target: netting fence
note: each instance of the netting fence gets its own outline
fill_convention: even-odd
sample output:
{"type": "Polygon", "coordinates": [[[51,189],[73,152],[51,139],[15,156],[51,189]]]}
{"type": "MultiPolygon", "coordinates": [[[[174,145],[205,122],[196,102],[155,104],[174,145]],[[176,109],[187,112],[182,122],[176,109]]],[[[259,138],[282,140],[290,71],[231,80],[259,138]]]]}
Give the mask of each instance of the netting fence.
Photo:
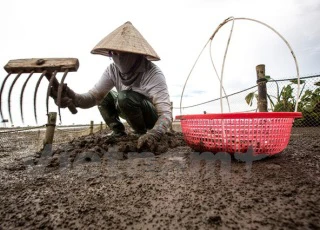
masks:
{"type": "MultiPolygon", "coordinates": [[[[309,76],[301,77],[298,111],[303,113],[303,118],[295,120],[294,127],[320,127],[320,75],[309,76]]],[[[297,78],[291,78],[287,79],[283,79],[279,80],[269,79],[267,83],[268,105],[268,110],[278,112],[293,112],[296,100],[297,92],[297,78]]],[[[223,97],[224,104],[226,104],[227,98],[232,112],[252,112],[257,111],[257,85],[255,85],[223,97]]],[[[195,104],[181,107],[182,114],[219,113],[220,105],[220,98],[216,98],[211,100],[205,101],[195,104]]],[[[180,107],[173,107],[173,109],[180,112],[180,107]]]]}

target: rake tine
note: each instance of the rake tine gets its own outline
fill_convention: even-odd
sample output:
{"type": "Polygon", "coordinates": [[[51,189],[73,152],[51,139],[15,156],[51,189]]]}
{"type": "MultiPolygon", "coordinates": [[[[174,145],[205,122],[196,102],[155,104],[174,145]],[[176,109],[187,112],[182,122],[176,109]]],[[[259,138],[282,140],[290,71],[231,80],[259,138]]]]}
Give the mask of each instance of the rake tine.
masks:
{"type": "Polygon", "coordinates": [[[46,70],[44,71],[43,71],[41,75],[36,84],[34,95],[34,112],[36,123],[38,124],[37,118],[36,105],[36,99],[38,88],[40,84],[41,81],[47,72],[46,70]]]}
{"type": "Polygon", "coordinates": [[[8,106],[9,116],[11,124],[13,124],[12,116],[11,111],[11,94],[14,86],[17,80],[20,76],[22,74],[22,70],[15,78],[10,87],[8,97],[8,106]]]}
{"type": "Polygon", "coordinates": [[[2,84],[0,91],[0,110],[1,118],[4,119],[2,111],[2,99],[1,101],[2,97],[2,94],[5,84],[7,80],[11,74],[11,72],[9,72],[7,76],[5,78],[2,84]]]}
{"type": "Polygon", "coordinates": [[[66,69],[59,85],[58,90],[57,102],[58,106],[58,111],[60,122],[61,123],[62,123],[61,112],[60,114],[61,101],[62,93],[64,85],[65,78],[66,78],[68,73],[68,69],[66,69]]]}
{"type": "Polygon", "coordinates": [[[32,75],[33,75],[34,71],[32,71],[24,83],[20,94],[20,111],[23,124],[24,124],[23,109],[23,97],[24,91],[28,82],[32,75]]]}
{"type": "Polygon", "coordinates": [[[46,106],[47,114],[49,114],[49,99],[51,88],[55,79],[57,72],[58,71],[54,71],[50,79],[47,91],[46,102],[46,106]]]}

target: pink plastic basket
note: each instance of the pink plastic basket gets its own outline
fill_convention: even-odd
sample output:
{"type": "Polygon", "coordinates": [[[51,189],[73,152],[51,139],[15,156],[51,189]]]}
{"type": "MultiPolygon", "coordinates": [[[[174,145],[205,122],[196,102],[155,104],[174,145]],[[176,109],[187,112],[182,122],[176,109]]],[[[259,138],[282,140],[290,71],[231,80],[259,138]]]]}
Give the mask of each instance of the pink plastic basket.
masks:
{"type": "Polygon", "coordinates": [[[250,146],[252,147],[255,154],[262,154],[260,153],[271,155],[276,154],[284,150],[288,144],[294,118],[301,118],[302,114],[299,112],[260,112],[258,113],[236,113],[214,114],[182,115],[176,117],[176,119],[180,119],[182,130],[186,143],[195,150],[202,152],[207,151],[215,153],[218,152],[226,152],[230,153],[241,152],[246,152],[250,146]]]}
{"type": "MultiPolygon", "coordinates": [[[[288,144],[294,118],[301,118],[303,113],[297,112],[300,88],[300,81],[298,63],[292,48],[282,35],[270,26],[258,20],[247,18],[239,18],[229,17],[219,25],[210,38],[205,47],[211,42],[221,27],[227,23],[232,21],[232,25],[223,61],[221,73],[221,77],[218,76],[220,83],[220,98],[221,114],[206,114],[184,115],[176,116],[176,118],[181,120],[181,124],[182,130],[186,143],[196,151],[224,152],[233,153],[240,152],[244,153],[251,147],[255,154],[266,154],[271,155],[276,154],[284,150],[288,144]],[[248,113],[223,113],[222,92],[224,91],[223,86],[223,79],[224,65],[233,28],[233,24],[235,20],[247,20],[261,24],[267,27],[277,34],[285,43],[289,49],[295,62],[298,82],[296,99],[295,112],[270,112],[248,113]]],[[[201,53],[192,68],[185,82],[181,96],[180,105],[180,114],[182,114],[182,101],[185,88],[192,71],[204,49],[202,49],[201,53]]],[[[229,99],[225,94],[227,101],[229,99]]]]}

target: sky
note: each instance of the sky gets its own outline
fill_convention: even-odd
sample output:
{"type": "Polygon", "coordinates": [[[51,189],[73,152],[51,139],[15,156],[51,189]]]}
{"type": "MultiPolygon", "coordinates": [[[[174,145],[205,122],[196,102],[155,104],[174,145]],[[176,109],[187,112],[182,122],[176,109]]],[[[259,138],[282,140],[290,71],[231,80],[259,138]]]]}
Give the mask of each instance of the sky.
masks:
{"type": "MultiPolygon", "coordinates": [[[[179,108],[183,86],[200,52],[220,23],[230,16],[237,18],[244,17],[262,21],[277,30],[290,44],[297,58],[301,77],[320,73],[320,28],[317,24],[320,20],[320,0],[271,0],[267,1],[249,0],[163,0],[159,1],[151,0],[84,1],[2,0],[0,4],[0,63],[3,67],[9,60],[27,58],[62,58],[71,57],[79,59],[80,66],[77,72],[69,73],[65,83],[77,93],[85,93],[98,81],[106,67],[112,62],[109,58],[99,55],[93,55],[89,52],[102,38],[127,21],[131,21],[162,59],[154,63],[159,66],[165,75],[171,99],[175,108],[179,108]]],[[[232,93],[254,85],[256,77],[255,66],[259,64],[266,64],[266,74],[276,79],[297,77],[295,64],[289,49],[283,41],[276,34],[266,27],[250,21],[236,20],[234,26],[227,57],[225,62],[223,83],[227,93],[232,93]]],[[[211,64],[208,46],[204,51],[190,76],[184,94],[182,107],[220,97],[220,86],[211,64]]],[[[36,125],[33,113],[33,94],[37,77],[33,77],[29,82],[24,94],[24,107],[25,124],[21,122],[19,103],[21,87],[27,75],[25,74],[18,79],[13,89],[11,100],[13,125],[17,126],[36,125]]],[[[213,40],[211,48],[212,58],[220,75],[223,58],[232,23],[228,23],[221,28],[213,40]]],[[[91,119],[97,124],[103,121],[96,107],[84,110],[80,109],[76,115],[72,115],[66,108],[62,110],[62,124],[89,124],[91,119]]],[[[40,85],[37,102],[38,126],[46,123],[45,95],[48,82],[44,79],[40,85]]],[[[5,118],[9,118],[8,111],[7,94],[14,77],[10,77],[6,83],[1,103],[5,118]]],[[[184,114],[203,113],[204,106],[182,111],[184,114]]],[[[220,107],[207,105],[206,111],[220,113],[220,107]]],[[[7,74],[2,67],[0,73],[0,85],[7,74]]],[[[58,107],[50,100],[50,112],[56,112],[58,107]]],[[[174,116],[180,113],[180,109],[174,109],[174,116]]]]}

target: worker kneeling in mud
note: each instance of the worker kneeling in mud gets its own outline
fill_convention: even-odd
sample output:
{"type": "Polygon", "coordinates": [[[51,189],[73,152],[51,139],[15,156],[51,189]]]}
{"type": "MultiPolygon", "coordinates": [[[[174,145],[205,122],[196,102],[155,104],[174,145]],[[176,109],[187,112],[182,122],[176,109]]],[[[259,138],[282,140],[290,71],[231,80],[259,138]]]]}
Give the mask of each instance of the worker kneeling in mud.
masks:
{"type": "MultiPolygon", "coordinates": [[[[76,107],[85,108],[90,108],[97,105],[100,112],[104,120],[112,131],[111,135],[118,137],[126,135],[125,128],[118,117],[120,117],[126,120],[136,134],[140,135],[137,148],[140,148],[145,145],[151,145],[159,140],[171,125],[172,118],[170,100],[167,86],[165,78],[161,70],[152,61],[161,60],[153,49],[131,23],[127,22],[115,30],[107,36],[95,46],[91,53],[104,55],[112,58],[113,63],[108,66],[100,79],[91,90],[83,94],[77,94],[67,87],[64,90],[60,106],[63,108],[68,107],[72,102],[76,107]],[[118,92],[112,90],[114,86],[118,92]]],[[[52,92],[51,95],[56,101],[56,92],[52,92]]]]}

